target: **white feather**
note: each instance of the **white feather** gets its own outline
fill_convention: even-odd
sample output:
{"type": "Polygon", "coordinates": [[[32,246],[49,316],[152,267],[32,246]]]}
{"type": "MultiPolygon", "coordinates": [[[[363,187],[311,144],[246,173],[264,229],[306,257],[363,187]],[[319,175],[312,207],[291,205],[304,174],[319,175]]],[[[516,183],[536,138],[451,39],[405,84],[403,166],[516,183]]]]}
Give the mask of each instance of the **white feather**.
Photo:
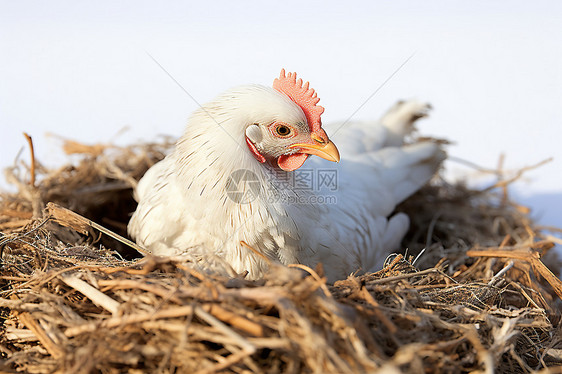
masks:
{"type": "Polygon", "coordinates": [[[220,256],[238,273],[248,271],[251,278],[259,278],[266,272],[271,261],[284,264],[302,263],[313,267],[321,261],[331,282],[358,270],[375,270],[382,262],[389,250],[396,249],[408,228],[408,218],[402,213],[389,218],[396,205],[413,193],[429,180],[444,157],[443,151],[433,141],[403,146],[403,140],[413,129],[413,122],[427,110],[427,105],[412,101],[397,105],[381,121],[373,123],[348,123],[331,138],[340,150],[342,161],[338,165],[313,156],[299,169],[291,174],[257,162],[246,146],[245,131],[250,124],[280,122],[293,123],[306,120],[301,109],[287,97],[268,87],[244,86],[228,91],[193,114],[183,135],[170,155],[150,169],[140,181],[135,194],[139,204],[128,226],[130,236],[157,255],[194,254],[202,258],[220,256]],[[261,187],[260,197],[244,204],[233,200],[227,186],[230,176],[238,170],[245,170],[256,179],[256,184],[240,184],[240,188],[261,187]],[[296,178],[308,173],[315,178],[336,174],[336,186],[320,186],[318,179],[304,190],[296,178]],[[242,245],[242,240],[260,254],[242,245]]]}

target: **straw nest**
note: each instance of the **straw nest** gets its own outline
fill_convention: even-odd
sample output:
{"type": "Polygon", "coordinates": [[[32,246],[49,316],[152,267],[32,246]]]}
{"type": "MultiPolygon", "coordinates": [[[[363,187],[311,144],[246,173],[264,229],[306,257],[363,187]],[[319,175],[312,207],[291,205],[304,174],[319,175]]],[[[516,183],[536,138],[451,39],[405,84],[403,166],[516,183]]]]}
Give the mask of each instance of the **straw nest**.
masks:
{"type": "Polygon", "coordinates": [[[560,269],[553,253],[546,253],[554,244],[535,227],[524,208],[510,202],[505,192],[508,181],[501,179],[495,187],[478,192],[437,179],[399,207],[412,217],[412,227],[402,246],[410,252],[391,257],[383,270],[326,284],[320,268],[274,266],[263,280],[254,281],[208,273],[183,260],[138,255],[119,235],[124,235],[129,215],[135,207],[130,189],[149,167],[163,157],[172,144],[166,141],[124,148],[102,145],[90,146],[67,141],[64,146],[74,162],[57,170],[45,170],[36,160],[29,165],[20,163],[7,171],[7,179],[18,186],[18,194],[0,194],[1,296],[0,369],[6,372],[99,372],[103,373],[180,372],[290,373],[397,372],[472,372],[525,373],[562,365],[562,334],[559,326],[562,289],[560,280],[544,264],[560,269]],[[425,253],[414,263],[412,255],[425,248],[425,253]]]}

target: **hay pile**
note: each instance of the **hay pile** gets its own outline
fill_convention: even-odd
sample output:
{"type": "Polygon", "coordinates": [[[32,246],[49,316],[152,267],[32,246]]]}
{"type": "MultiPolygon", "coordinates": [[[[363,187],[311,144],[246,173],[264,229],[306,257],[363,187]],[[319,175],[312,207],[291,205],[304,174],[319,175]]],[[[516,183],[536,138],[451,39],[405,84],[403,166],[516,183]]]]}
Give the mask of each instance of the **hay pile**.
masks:
{"type": "Polygon", "coordinates": [[[525,211],[494,190],[482,192],[436,180],[398,208],[411,216],[413,225],[403,245],[415,254],[427,248],[414,267],[412,256],[396,255],[380,273],[355,276],[327,286],[320,269],[274,267],[264,280],[252,281],[204,273],[190,264],[167,258],[140,257],[136,251],[97,229],[124,235],[129,213],[135,208],[130,189],[150,165],[162,158],[171,143],[149,144],[134,147],[90,146],[69,142],[64,145],[68,153],[81,153],[74,164],[49,172],[34,161],[32,168],[21,164],[8,171],[8,178],[19,187],[18,194],[0,194],[1,298],[0,369],[6,372],[66,372],[137,373],[148,372],[323,373],[364,372],[477,372],[522,373],[562,365],[561,282],[543,264],[552,244],[536,232],[525,211]]]}

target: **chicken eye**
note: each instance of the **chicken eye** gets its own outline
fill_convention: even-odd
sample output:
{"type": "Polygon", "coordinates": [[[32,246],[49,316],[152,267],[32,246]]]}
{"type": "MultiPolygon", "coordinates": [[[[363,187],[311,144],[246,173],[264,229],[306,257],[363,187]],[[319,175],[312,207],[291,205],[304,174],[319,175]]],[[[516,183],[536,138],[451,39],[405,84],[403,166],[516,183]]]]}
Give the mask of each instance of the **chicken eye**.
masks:
{"type": "Polygon", "coordinates": [[[284,125],[279,125],[275,128],[276,134],[282,137],[286,137],[290,135],[292,131],[291,130],[288,126],[284,125]]]}

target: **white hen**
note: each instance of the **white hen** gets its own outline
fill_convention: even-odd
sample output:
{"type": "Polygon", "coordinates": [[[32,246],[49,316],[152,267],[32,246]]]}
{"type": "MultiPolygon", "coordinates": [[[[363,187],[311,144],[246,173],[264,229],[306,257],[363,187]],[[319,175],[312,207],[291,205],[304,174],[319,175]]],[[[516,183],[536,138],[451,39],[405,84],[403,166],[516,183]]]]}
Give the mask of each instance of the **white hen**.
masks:
{"type": "Polygon", "coordinates": [[[238,87],[228,91],[192,114],[184,133],[171,154],[148,170],[135,189],[138,206],[128,226],[129,233],[136,241],[157,255],[197,254],[220,255],[238,274],[248,270],[248,278],[259,278],[267,271],[270,261],[284,264],[299,263],[313,267],[321,261],[331,282],[358,270],[375,271],[390,250],[396,249],[410,225],[405,214],[391,215],[395,206],[417,190],[429,180],[445,156],[439,145],[429,141],[404,146],[404,137],[412,131],[414,121],[426,113],[428,106],[414,101],[398,103],[377,123],[349,123],[333,131],[344,161],[338,164],[327,161],[339,161],[339,153],[322,128],[320,117],[323,111],[314,92],[294,74],[282,72],[272,88],[255,85],[238,87]],[[301,168],[309,155],[321,156],[312,158],[301,168]]]}

